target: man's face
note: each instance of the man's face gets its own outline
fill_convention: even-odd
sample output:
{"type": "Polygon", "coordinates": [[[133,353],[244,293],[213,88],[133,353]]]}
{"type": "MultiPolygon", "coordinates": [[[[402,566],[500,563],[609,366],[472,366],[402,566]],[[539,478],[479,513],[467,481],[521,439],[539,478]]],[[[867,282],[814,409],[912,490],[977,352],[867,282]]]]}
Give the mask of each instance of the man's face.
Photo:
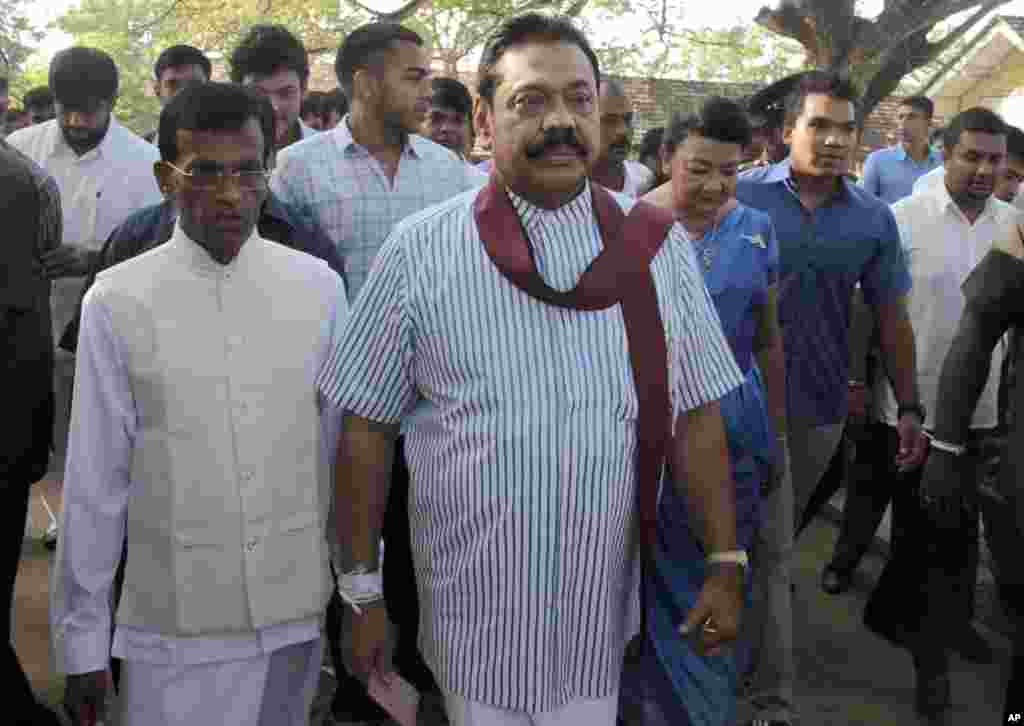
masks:
{"type": "Polygon", "coordinates": [[[1006,136],[1002,134],[993,134],[981,132],[963,131],[956,146],[946,150],[944,166],[946,186],[951,197],[960,204],[975,207],[983,206],[994,191],[998,178],[1004,174],[1006,166],[1006,136]]]}
{"type": "Polygon", "coordinates": [[[897,113],[897,141],[907,145],[915,145],[927,142],[930,126],[930,119],[919,109],[905,105],[899,107],[897,113]]]}
{"type": "Polygon", "coordinates": [[[994,193],[997,198],[1008,203],[1013,203],[1017,196],[1024,177],[1024,158],[1008,155],[1004,172],[999,177],[996,182],[994,193]]]}
{"type": "Polygon", "coordinates": [[[787,128],[784,134],[784,140],[790,147],[790,157],[794,171],[807,176],[828,177],[840,177],[848,172],[851,153],[855,145],[856,123],[854,104],[850,101],[839,99],[823,94],[806,95],[803,109],[793,126],[787,128]]]}
{"type": "Polygon", "coordinates": [[[599,99],[600,108],[601,160],[616,163],[621,163],[627,158],[631,148],[634,116],[632,106],[628,98],[621,96],[611,95],[606,91],[608,85],[604,84],[599,99]]]}
{"type": "Polygon", "coordinates": [[[202,83],[208,80],[202,67],[195,65],[184,65],[164,68],[156,85],[156,90],[161,106],[165,106],[175,94],[191,83],[202,83]]]}
{"type": "Polygon", "coordinates": [[[384,54],[379,67],[369,73],[373,83],[375,104],[378,115],[389,126],[402,132],[410,134],[419,132],[430,110],[432,93],[429,60],[425,49],[411,42],[400,41],[384,54]]]}
{"type": "Polygon", "coordinates": [[[482,100],[478,103],[476,125],[492,143],[493,162],[505,183],[520,194],[564,196],[577,191],[597,158],[601,131],[594,70],[583,51],[575,44],[559,42],[535,42],[509,48],[495,67],[498,81],[492,104],[482,100]]]}
{"type": "Polygon", "coordinates": [[[243,78],[243,85],[251,86],[266,95],[273,106],[275,126],[275,146],[280,147],[287,143],[290,130],[296,123],[299,117],[304,90],[298,72],[282,68],[269,75],[259,75],[251,74],[243,78]]]}
{"type": "Polygon", "coordinates": [[[738,169],[742,158],[742,147],[738,144],[713,140],[691,132],[682,144],[678,146],[672,158],[672,189],[674,206],[698,216],[712,216],[735,195],[738,169]]]}
{"type": "Polygon", "coordinates": [[[55,118],[55,110],[53,104],[45,105],[31,106],[27,109],[31,124],[34,125],[46,122],[55,118]]]}
{"type": "Polygon", "coordinates": [[[81,155],[98,146],[102,141],[108,129],[113,105],[112,101],[100,99],[88,99],[82,102],[66,105],[57,99],[53,105],[59,125],[66,142],[77,154],[81,155]]]}
{"type": "Polygon", "coordinates": [[[255,229],[267,191],[265,176],[249,175],[247,183],[236,177],[215,177],[217,172],[252,172],[264,170],[265,142],[259,122],[250,118],[239,130],[193,131],[179,130],[176,135],[178,157],[174,165],[182,171],[200,175],[190,178],[162,163],[157,165],[162,186],[172,190],[179,213],[183,231],[194,241],[208,250],[213,258],[224,263],[233,259],[255,229]]]}
{"type": "Polygon", "coordinates": [[[454,109],[433,106],[427,116],[424,126],[424,134],[429,137],[432,141],[448,148],[460,155],[465,153],[468,135],[467,115],[454,109]]]}

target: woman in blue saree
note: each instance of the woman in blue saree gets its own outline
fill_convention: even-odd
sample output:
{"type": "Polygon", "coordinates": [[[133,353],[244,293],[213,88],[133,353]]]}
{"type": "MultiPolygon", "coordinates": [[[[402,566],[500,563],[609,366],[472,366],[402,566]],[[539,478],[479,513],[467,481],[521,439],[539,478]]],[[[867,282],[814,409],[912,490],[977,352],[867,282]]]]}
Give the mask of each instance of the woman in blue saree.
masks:
{"type": "MultiPolygon", "coordinates": [[[[729,100],[712,98],[696,115],[674,119],[664,138],[664,153],[671,159],[672,179],[646,196],[645,200],[673,210],[689,237],[745,383],[722,399],[720,404],[728,441],[735,492],[738,546],[749,551],[760,519],[761,490],[775,485],[786,470],[784,368],[776,302],[778,246],[768,215],[737,203],[734,196],[743,147],[750,142],[751,129],[743,109],[729,100]]],[[[719,655],[702,655],[694,638],[680,636],[678,629],[701,589],[706,565],[698,528],[691,526],[687,502],[674,486],[664,485],[659,506],[658,546],[645,573],[646,632],[638,660],[633,660],[624,675],[623,696],[640,709],[643,726],[731,726],[735,721],[737,674],[744,671],[749,649],[743,641],[719,655]]]]}

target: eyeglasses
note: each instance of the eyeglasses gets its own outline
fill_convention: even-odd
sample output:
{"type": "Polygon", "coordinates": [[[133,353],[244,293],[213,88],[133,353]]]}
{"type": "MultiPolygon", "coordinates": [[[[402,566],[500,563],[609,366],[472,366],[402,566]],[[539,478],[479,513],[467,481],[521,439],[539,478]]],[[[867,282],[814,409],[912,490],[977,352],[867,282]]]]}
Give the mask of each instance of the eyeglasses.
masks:
{"type": "Polygon", "coordinates": [[[220,169],[201,168],[193,171],[185,171],[168,162],[163,162],[169,167],[188,179],[193,189],[200,191],[207,191],[215,189],[226,179],[232,179],[237,181],[239,188],[248,191],[260,191],[266,188],[270,173],[265,170],[243,170],[227,171],[220,169]]]}

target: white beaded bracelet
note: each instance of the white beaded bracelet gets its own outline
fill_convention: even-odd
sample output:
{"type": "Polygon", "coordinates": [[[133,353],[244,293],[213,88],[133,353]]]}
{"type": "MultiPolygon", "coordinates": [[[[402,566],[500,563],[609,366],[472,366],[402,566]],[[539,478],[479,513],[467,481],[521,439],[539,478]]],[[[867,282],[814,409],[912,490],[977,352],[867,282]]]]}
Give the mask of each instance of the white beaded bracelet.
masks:
{"type": "Polygon", "coordinates": [[[967,447],[963,445],[959,445],[943,441],[930,436],[929,437],[929,443],[930,447],[953,455],[958,457],[963,455],[967,452],[967,447]]]}

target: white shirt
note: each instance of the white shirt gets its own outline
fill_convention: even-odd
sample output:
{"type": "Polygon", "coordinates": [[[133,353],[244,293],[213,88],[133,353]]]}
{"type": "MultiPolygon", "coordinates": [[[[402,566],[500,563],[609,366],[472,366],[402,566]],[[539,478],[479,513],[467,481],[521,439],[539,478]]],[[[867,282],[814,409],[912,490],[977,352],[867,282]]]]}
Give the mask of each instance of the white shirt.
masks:
{"type": "MultiPolygon", "coordinates": [[[[52,120],[20,130],[7,137],[7,141],[46,170],[56,181],[61,197],[63,216],[63,242],[99,251],[113,230],[131,214],[144,207],[160,203],[163,199],[154,175],[153,164],[161,158],[158,149],[130,131],[111,116],[107,133],[97,147],[80,156],[65,141],[57,120],[52,120]]],[[[55,279],[51,295],[55,341],[59,340],[75,312],[85,284],[84,277],[55,279]]]]}
{"type": "MultiPolygon", "coordinates": [[[[607,698],[617,687],[621,673],[634,537],[637,402],[620,306],[591,313],[549,306],[512,286],[492,263],[480,239],[472,208],[477,192],[468,192],[401,222],[381,250],[338,347],[321,376],[321,390],[331,403],[368,419],[391,423],[406,419],[406,452],[411,470],[410,520],[423,618],[420,646],[442,689],[499,708],[532,713],[550,711],[572,701],[607,698]]],[[[717,399],[743,382],[690,246],[677,223],[651,265],[667,337],[673,409],[678,413],[717,399]]],[[[571,203],[552,211],[512,198],[532,245],[540,276],[559,291],[571,288],[603,247],[587,188],[571,203]]],[[[633,200],[617,193],[618,204],[628,208],[633,200]]]]}
{"type": "MultiPolygon", "coordinates": [[[[129,498],[136,483],[129,476],[134,440],[144,432],[140,419],[145,413],[136,410],[119,332],[113,328],[111,313],[95,285],[85,297],[79,340],[73,410],[60,541],[52,575],[50,618],[59,670],[69,674],[105,669],[110,655],[111,586],[124,541],[129,498]]],[[[170,637],[142,629],[118,625],[114,633],[112,651],[117,657],[157,664],[189,665],[258,656],[289,645],[320,637],[320,617],[266,627],[254,634],[227,635],[220,637],[170,637]]],[[[335,347],[349,310],[343,282],[337,275],[330,275],[332,312],[322,325],[331,345],[323,345],[323,358],[335,347]]],[[[321,417],[324,462],[332,461],[340,425],[340,412],[324,406],[321,417]]],[[[177,226],[171,243],[194,245],[177,226]]],[[[310,386],[322,363],[320,359],[310,375],[310,386]]],[[[246,244],[264,241],[255,235],[246,244]]],[[[218,265],[207,256],[207,265],[218,265]]],[[[147,254],[163,252],[160,247],[147,254]]]]}
{"type": "MultiPolygon", "coordinates": [[[[939,166],[921,177],[914,183],[913,190],[913,194],[933,191],[943,184],[945,179],[945,170],[944,166],[939,166]]],[[[1024,189],[1021,189],[1014,199],[1011,205],[1024,212],[1024,189]]]]}
{"type": "Polygon", "coordinates": [[[639,162],[631,160],[624,161],[625,171],[625,177],[623,193],[627,194],[632,197],[637,198],[648,192],[653,186],[655,179],[653,172],[645,165],[639,162]]]}
{"type": "MultiPolygon", "coordinates": [[[[945,359],[954,339],[965,305],[961,284],[994,244],[1005,237],[1005,229],[1015,221],[1024,221],[1024,215],[1014,207],[991,197],[980,215],[972,225],[953,201],[943,183],[928,191],[916,193],[899,201],[892,207],[900,232],[901,242],[906,252],[913,285],[908,297],[908,310],[915,336],[920,396],[927,411],[926,429],[933,425],[940,376],[945,359]]],[[[978,403],[972,422],[972,428],[993,428],[998,424],[997,391],[1004,350],[1000,344],[993,353],[988,381],[978,403]]],[[[897,424],[897,404],[888,379],[883,379],[882,419],[891,425],[897,424]]]]}

